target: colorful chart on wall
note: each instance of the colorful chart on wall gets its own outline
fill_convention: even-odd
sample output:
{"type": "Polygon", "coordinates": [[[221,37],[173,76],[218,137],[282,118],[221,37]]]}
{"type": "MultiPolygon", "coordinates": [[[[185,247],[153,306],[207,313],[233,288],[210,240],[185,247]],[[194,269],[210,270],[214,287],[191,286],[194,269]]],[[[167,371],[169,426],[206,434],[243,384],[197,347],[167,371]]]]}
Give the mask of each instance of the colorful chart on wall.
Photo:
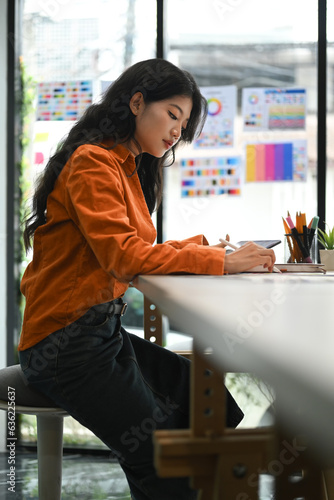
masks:
{"type": "Polygon", "coordinates": [[[234,143],[234,123],[236,114],[237,100],[237,86],[222,86],[220,87],[205,87],[201,88],[202,95],[207,99],[208,107],[208,115],[200,137],[194,143],[194,148],[213,148],[232,147],[234,143]]]}
{"type": "Polygon", "coordinates": [[[254,131],[291,129],[296,130],[305,129],[306,111],[306,89],[282,88],[245,88],[242,92],[242,110],[244,131],[254,131]]]}
{"type": "Polygon", "coordinates": [[[296,140],[291,142],[269,143],[258,143],[246,145],[246,173],[245,178],[246,182],[279,181],[305,181],[307,174],[307,140],[296,140]]]}
{"type": "Polygon", "coordinates": [[[37,117],[37,121],[73,121],[78,119],[92,102],[93,96],[93,85],[92,81],[68,81],[66,82],[44,82],[38,84],[37,117]]]}
{"type": "Polygon", "coordinates": [[[181,197],[194,197],[226,194],[233,195],[239,195],[241,191],[241,156],[232,156],[230,157],[208,157],[189,158],[180,160],[181,174],[181,197]]]}

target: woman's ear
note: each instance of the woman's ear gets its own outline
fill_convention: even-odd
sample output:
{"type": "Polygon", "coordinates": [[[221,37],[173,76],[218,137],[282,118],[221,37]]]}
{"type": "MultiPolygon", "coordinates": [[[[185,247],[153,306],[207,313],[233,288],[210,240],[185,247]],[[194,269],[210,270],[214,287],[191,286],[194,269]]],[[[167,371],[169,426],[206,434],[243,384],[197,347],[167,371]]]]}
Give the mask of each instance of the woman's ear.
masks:
{"type": "Polygon", "coordinates": [[[143,94],[140,92],[136,92],[131,98],[129,103],[130,109],[135,116],[137,116],[144,103],[143,94]]]}

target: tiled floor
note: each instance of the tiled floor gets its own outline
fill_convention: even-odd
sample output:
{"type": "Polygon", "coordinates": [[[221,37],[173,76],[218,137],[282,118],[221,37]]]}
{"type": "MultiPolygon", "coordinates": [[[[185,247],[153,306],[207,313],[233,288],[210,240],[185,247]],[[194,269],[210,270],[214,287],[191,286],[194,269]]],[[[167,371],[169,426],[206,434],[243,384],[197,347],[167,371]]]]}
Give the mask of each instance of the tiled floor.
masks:
{"type": "MultiPolygon", "coordinates": [[[[87,455],[64,453],[63,464],[62,500],[130,500],[129,489],[124,475],[119,465],[105,455],[87,455]]],[[[8,465],[8,454],[0,454],[0,500],[38,500],[37,479],[37,460],[36,453],[17,450],[16,459],[15,493],[9,492],[7,483],[8,465]]],[[[272,500],[272,478],[263,475],[260,482],[260,500],[272,500]]]]}
{"type": "MultiPolygon", "coordinates": [[[[108,458],[108,456],[70,454],[65,451],[63,463],[62,500],[130,500],[130,496],[128,486],[123,472],[118,464],[108,458]]],[[[0,454],[0,500],[38,500],[37,475],[37,460],[36,453],[16,450],[16,464],[15,493],[8,491],[7,476],[9,470],[7,454],[0,454]]]]}

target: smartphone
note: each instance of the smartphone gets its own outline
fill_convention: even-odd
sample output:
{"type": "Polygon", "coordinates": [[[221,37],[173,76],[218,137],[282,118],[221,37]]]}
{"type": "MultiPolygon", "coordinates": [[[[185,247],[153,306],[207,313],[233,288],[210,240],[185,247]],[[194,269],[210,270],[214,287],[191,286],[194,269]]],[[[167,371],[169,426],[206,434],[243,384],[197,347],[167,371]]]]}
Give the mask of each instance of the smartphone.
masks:
{"type": "Polygon", "coordinates": [[[281,243],[281,240],[248,240],[244,241],[240,241],[236,244],[239,246],[241,246],[243,245],[249,241],[252,241],[257,244],[266,248],[272,248],[277,245],[281,243]]]}

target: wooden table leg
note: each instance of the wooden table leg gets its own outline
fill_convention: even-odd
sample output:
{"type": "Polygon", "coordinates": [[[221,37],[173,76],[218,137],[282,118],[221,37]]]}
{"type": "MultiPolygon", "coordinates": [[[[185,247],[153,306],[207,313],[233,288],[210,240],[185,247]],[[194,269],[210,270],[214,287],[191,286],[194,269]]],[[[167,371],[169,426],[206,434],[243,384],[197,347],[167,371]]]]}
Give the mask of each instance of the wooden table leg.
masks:
{"type": "MultiPolygon", "coordinates": [[[[229,429],[225,428],[226,414],[226,407],[224,381],[224,373],[211,365],[209,352],[202,349],[195,342],[192,355],[191,382],[191,418],[189,430],[156,431],[154,435],[155,449],[155,465],[160,477],[191,477],[190,483],[193,488],[200,490],[199,500],[258,500],[259,473],[269,473],[275,477],[276,500],[293,500],[300,498],[315,500],[334,500],[334,473],[327,470],[325,474],[301,451],[302,445],[295,449],[289,441],[273,429],[229,429]]],[[[163,345],[162,317],[159,311],[152,302],[145,298],[145,338],[158,344],[163,345]]]]}
{"type": "Polygon", "coordinates": [[[322,472],[323,488],[323,499],[321,500],[334,500],[334,470],[332,469],[327,469],[322,472]]]}
{"type": "Polygon", "coordinates": [[[159,310],[155,304],[146,297],[144,295],[144,338],[163,347],[164,343],[163,332],[162,320],[162,316],[159,310]]]}
{"type": "Polygon", "coordinates": [[[275,486],[276,500],[294,500],[298,498],[320,500],[324,499],[324,493],[323,474],[320,465],[315,462],[309,455],[306,440],[300,436],[296,437],[292,437],[277,431],[277,450],[275,460],[268,464],[269,473],[275,474],[275,486]]]}
{"type": "Polygon", "coordinates": [[[263,469],[270,459],[272,455],[273,434],[264,429],[237,430],[225,428],[226,407],[225,398],[224,375],[215,369],[210,362],[210,356],[205,352],[200,350],[195,343],[192,360],[191,419],[190,430],[161,431],[155,431],[155,463],[158,473],[163,477],[180,477],[191,476],[191,487],[200,490],[200,500],[218,500],[236,498],[243,491],[245,500],[257,500],[259,470],[263,469]]]}

